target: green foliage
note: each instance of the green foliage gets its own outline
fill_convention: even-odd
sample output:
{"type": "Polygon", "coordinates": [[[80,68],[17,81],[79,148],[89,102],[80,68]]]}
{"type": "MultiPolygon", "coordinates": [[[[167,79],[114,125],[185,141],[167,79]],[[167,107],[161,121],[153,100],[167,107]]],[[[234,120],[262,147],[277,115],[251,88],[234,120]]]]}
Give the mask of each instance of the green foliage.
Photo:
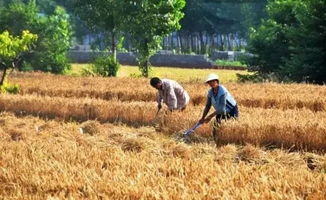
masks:
{"type": "Polygon", "coordinates": [[[260,75],[265,76],[269,74],[273,74],[282,80],[292,80],[298,82],[306,81],[316,83],[324,83],[326,79],[325,56],[326,21],[325,4],[323,0],[278,0],[274,1],[270,1],[267,8],[268,15],[268,19],[263,21],[261,25],[257,30],[253,29],[250,34],[250,38],[247,50],[256,56],[247,58],[246,62],[251,70],[258,71],[260,75]]]}
{"type": "Polygon", "coordinates": [[[326,40],[326,4],[324,0],[311,0],[303,1],[295,8],[296,19],[299,21],[299,26],[291,26],[287,34],[287,39],[288,37],[290,42],[289,49],[290,55],[286,60],[285,64],[281,66],[281,70],[282,74],[291,79],[299,82],[304,81],[321,84],[326,83],[326,46],[325,48],[326,40]]]}
{"type": "Polygon", "coordinates": [[[23,61],[22,63],[22,67],[20,67],[20,71],[25,72],[32,72],[34,70],[32,66],[29,62],[23,61]]]}
{"type": "MultiPolygon", "coordinates": [[[[70,0],[37,0],[37,4],[38,8],[39,9],[41,13],[49,14],[53,13],[53,12],[58,5],[60,5],[66,8],[69,8],[70,10],[71,2],[70,0]]],[[[0,6],[7,6],[13,3],[14,2],[22,2],[27,3],[31,1],[32,0],[0,0],[0,6]]]]}
{"type": "Polygon", "coordinates": [[[99,75],[102,76],[110,76],[116,77],[117,75],[117,73],[120,67],[120,64],[114,59],[112,55],[110,56],[101,56],[97,57],[94,64],[92,68],[94,73],[99,75]]]}
{"type": "Polygon", "coordinates": [[[129,76],[131,78],[141,78],[144,76],[142,74],[136,73],[130,73],[129,76]]]}
{"type": "Polygon", "coordinates": [[[114,59],[116,60],[116,55],[117,43],[119,43],[121,35],[119,33],[121,25],[121,18],[123,18],[126,13],[121,12],[119,5],[119,0],[85,0],[81,1],[74,1],[73,5],[76,16],[77,15],[86,22],[86,24],[90,27],[92,31],[97,32],[102,32],[106,36],[110,36],[110,39],[106,39],[104,42],[112,45],[109,47],[104,47],[111,50],[114,59]]]}
{"type": "Polygon", "coordinates": [[[250,28],[257,28],[260,24],[261,20],[266,16],[266,12],[265,8],[268,0],[262,0],[258,1],[244,2],[240,3],[240,12],[239,25],[234,29],[238,30],[237,33],[238,31],[242,37],[248,38],[249,36],[249,32],[250,28]]]}
{"type": "Polygon", "coordinates": [[[149,68],[150,65],[149,60],[150,56],[154,54],[160,47],[163,38],[172,32],[181,28],[179,21],[184,15],[182,10],[185,5],[185,0],[168,0],[170,1],[162,0],[119,0],[121,12],[125,15],[122,19],[122,25],[124,30],[129,33],[132,38],[133,46],[138,50],[138,57],[139,67],[144,77],[148,77],[150,69],[149,68]]]}
{"type": "Polygon", "coordinates": [[[117,5],[118,0],[84,0],[82,1],[74,1],[73,5],[76,16],[77,15],[87,23],[93,30],[97,30],[101,29],[107,31],[111,31],[116,28],[119,21],[119,16],[122,16],[123,14],[119,12],[117,5]]]}
{"type": "Polygon", "coordinates": [[[259,77],[257,73],[251,74],[241,74],[237,73],[236,76],[237,76],[237,80],[242,83],[247,82],[254,82],[254,83],[258,82],[262,82],[263,80],[260,75],[259,77]]]}
{"type": "Polygon", "coordinates": [[[23,63],[19,63],[20,69],[30,69],[31,65],[36,70],[46,71],[56,73],[62,73],[70,67],[66,58],[66,54],[70,46],[70,42],[72,33],[68,16],[63,8],[57,7],[55,9],[50,15],[40,14],[35,0],[31,0],[26,3],[18,0],[8,3],[8,4],[0,9],[0,30],[8,30],[14,35],[18,35],[21,31],[26,29],[38,35],[38,40],[35,44],[33,51],[23,57],[23,63]]]}
{"type": "Polygon", "coordinates": [[[0,86],[0,93],[18,94],[20,90],[20,86],[17,84],[11,84],[6,81],[3,81],[5,82],[1,85],[0,86]]]}
{"type": "Polygon", "coordinates": [[[30,31],[39,35],[39,33],[35,30],[37,27],[36,23],[38,10],[35,1],[29,1],[29,3],[25,4],[18,0],[17,0],[6,4],[6,5],[0,8],[0,31],[8,30],[10,33],[16,36],[20,34],[23,30],[30,30],[30,31]]]}
{"type": "MultiPolygon", "coordinates": [[[[94,66],[91,66],[91,68],[87,67],[82,67],[81,69],[81,73],[80,71],[81,76],[96,76],[96,73],[94,71],[94,66]]],[[[76,77],[78,75],[77,73],[76,77]]]]}
{"type": "Polygon", "coordinates": [[[28,51],[31,44],[37,39],[37,35],[31,33],[27,30],[24,30],[21,37],[15,37],[11,35],[10,35],[8,31],[4,31],[0,36],[0,59],[1,63],[0,65],[0,69],[4,70],[3,69],[9,66],[20,56],[22,52],[28,51]]]}
{"type": "Polygon", "coordinates": [[[181,31],[187,33],[197,33],[202,32],[227,34],[228,33],[238,33],[242,36],[246,37],[249,27],[255,27],[259,25],[260,20],[265,14],[264,8],[268,0],[252,1],[222,1],[200,0],[187,0],[186,8],[185,6],[184,10],[185,16],[181,21],[182,29],[181,31]]]}
{"type": "Polygon", "coordinates": [[[240,67],[244,67],[244,68],[247,66],[239,61],[235,61],[223,60],[216,60],[215,63],[219,66],[229,66],[240,67]]]}
{"type": "Polygon", "coordinates": [[[44,28],[42,31],[42,40],[39,42],[34,54],[30,60],[34,69],[44,71],[55,73],[64,73],[65,71],[70,69],[70,65],[68,63],[67,56],[66,54],[70,47],[72,32],[68,16],[63,8],[57,7],[52,15],[47,17],[42,20],[42,25],[44,28]]]}
{"type": "Polygon", "coordinates": [[[259,27],[257,31],[253,29],[251,30],[249,42],[247,47],[247,51],[255,55],[254,57],[249,57],[245,60],[247,65],[249,66],[249,69],[256,70],[263,74],[274,72],[279,70],[280,66],[284,63],[284,59],[289,56],[288,47],[288,41],[285,36],[284,30],[281,25],[277,24],[276,22],[271,20],[263,21],[263,24],[259,27]]]}
{"type": "Polygon", "coordinates": [[[4,31],[0,36],[0,70],[3,70],[2,76],[0,80],[0,85],[2,85],[3,84],[6,77],[7,70],[10,68],[15,68],[16,64],[19,60],[22,54],[23,53],[29,50],[31,44],[37,40],[37,35],[33,34],[26,30],[24,31],[23,31],[21,36],[13,37],[15,36],[10,35],[8,31],[4,31]]]}
{"type": "MultiPolygon", "coordinates": [[[[256,72],[257,73],[242,74],[236,73],[237,81],[242,83],[247,82],[255,83],[264,82],[281,82],[281,79],[280,81],[279,77],[272,73],[263,75],[256,72]]],[[[283,79],[282,82],[292,83],[291,82],[291,81],[287,79],[283,79]]]]}

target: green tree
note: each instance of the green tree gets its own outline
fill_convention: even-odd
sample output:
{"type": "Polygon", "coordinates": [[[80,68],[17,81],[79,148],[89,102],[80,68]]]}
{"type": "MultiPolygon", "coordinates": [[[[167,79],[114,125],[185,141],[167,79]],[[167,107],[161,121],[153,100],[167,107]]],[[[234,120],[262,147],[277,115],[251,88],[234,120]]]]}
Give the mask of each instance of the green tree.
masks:
{"type": "MultiPolygon", "coordinates": [[[[266,6],[267,0],[242,1],[242,0],[227,1],[213,0],[187,0],[187,3],[184,9],[185,17],[180,21],[182,28],[179,32],[180,35],[186,37],[185,44],[180,44],[184,50],[184,46],[191,47],[195,45],[193,39],[190,46],[186,38],[195,37],[197,43],[194,50],[197,53],[205,54],[210,52],[211,48],[216,48],[216,43],[212,42],[213,37],[219,36],[219,40],[218,48],[223,51],[227,45],[230,49],[230,43],[226,44],[225,42],[228,42],[235,36],[243,38],[248,38],[248,31],[250,27],[255,27],[259,25],[261,19],[264,15],[265,11],[264,7],[266,6]],[[222,34],[223,38],[227,38],[227,41],[222,40],[222,34]],[[207,40],[208,37],[211,41],[207,40]],[[199,38],[199,41],[196,39],[199,38]],[[200,49],[197,47],[200,46],[200,49]]],[[[186,51],[193,51],[193,49],[186,49],[186,51]]]]}
{"type": "Polygon", "coordinates": [[[24,62],[19,64],[20,69],[28,67],[28,68],[57,73],[62,73],[70,67],[66,58],[66,54],[69,48],[72,34],[69,17],[63,8],[57,7],[51,15],[47,15],[43,13],[40,13],[35,0],[31,0],[24,4],[22,1],[17,0],[4,7],[0,8],[0,31],[7,30],[15,36],[19,35],[22,30],[29,30],[38,35],[39,38],[35,44],[35,48],[30,54],[25,56],[23,60],[24,62]]]}
{"type": "Polygon", "coordinates": [[[265,16],[266,18],[266,12],[265,8],[267,4],[267,0],[262,0],[258,1],[253,1],[241,3],[240,7],[240,11],[241,15],[239,25],[240,23],[241,34],[244,38],[248,38],[249,34],[250,28],[256,28],[260,25],[261,21],[265,16]]]}
{"type": "Polygon", "coordinates": [[[21,57],[23,53],[29,50],[32,43],[37,40],[37,35],[33,34],[28,31],[24,30],[26,31],[23,31],[21,37],[15,37],[11,35],[10,35],[8,31],[4,31],[0,36],[0,70],[4,70],[3,71],[0,82],[0,86],[2,86],[6,77],[8,68],[15,68],[17,62],[21,57]]]}
{"type": "Polygon", "coordinates": [[[252,28],[250,33],[247,51],[255,55],[255,56],[247,58],[245,62],[246,62],[250,69],[254,71],[258,71],[261,76],[264,76],[272,73],[276,73],[280,77],[280,67],[285,63],[285,59],[289,57],[290,54],[289,49],[289,41],[286,34],[290,26],[296,26],[298,22],[292,9],[297,6],[296,0],[278,0],[273,2],[270,2],[267,8],[268,19],[262,21],[262,24],[256,29],[252,28]]]}
{"type": "Polygon", "coordinates": [[[71,43],[72,31],[70,23],[69,18],[65,11],[62,7],[57,7],[52,15],[44,17],[40,20],[41,24],[40,27],[43,27],[43,30],[40,30],[40,40],[36,49],[34,53],[30,57],[29,61],[35,70],[39,70],[46,71],[54,73],[63,73],[71,68],[67,57],[67,53],[70,47],[71,43]]]}
{"type": "Polygon", "coordinates": [[[326,56],[326,50],[325,46],[326,42],[326,5],[324,0],[310,0],[299,2],[300,6],[295,7],[296,17],[300,25],[296,26],[291,26],[287,34],[287,38],[289,38],[289,48],[290,56],[286,59],[285,64],[281,66],[281,71],[283,75],[291,79],[299,82],[304,81],[321,84],[326,83],[326,64],[325,60],[326,56]]]}
{"type": "Polygon", "coordinates": [[[37,33],[36,29],[38,28],[37,26],[39,20],[38,17],[38,9],[36,4],[35,1],[29,1],[28,3],[24,3],[18,0],[12,2],[4,4],[4,6],[0,7],[0,31],[3,31],[8,30],[12,35],[17,36],[21,34],[22,30],[29,30],[33,32],[33,33],[37,33]]]}
{"type": "Polygon", "coordinates": [[[247,50],[251,53],[255,54],[255,56],[247,59],[247,63],[252,70],[258,71],[259,75],[264,76],[272,74],[282,80],[290,80],[298,82],[304,81],[323,84],[326,80],[325,57],[326,19],[325,8],[325,4],[323,0],[276,0],[269,2],[267,7],[268,19],[263,21],[261,25],[258,29],[251,32],[247,50]]]}
{"type": "Polygon", "coordinates": [[[120,0],[120,9],[125,16],[122,18],[123,22],[123,29],[131,35],[133,45],[137,50],[137,54],[140,70],[143,76],[148,77],[150,68],[149,58],[159,49],[163,38],[172,32],[181,28],[179,21],[184,16],[182,9],[185,5],[185,0],[168,0],[170,1],[162,0],[120,0]]]}
{"type": "Polygon", "coordinates": [[[120,67],[120,64],[115,61],[112,55],[106,56],[108,55],[104,55],[102,56],[98,56],[92,66],[92,71],[96,74],[104,77],[109,76],[109,77],[113,77],[117,76],[117,73],[120,67]]]}
{"type": "Polygon", "coordinates": [[[118,5],[119,0],[74,0],[73,5],[76,15],[86,22],[91,29],[96,32],[100,32],[109,33],[111,36],[111,45],[110,49],[115,63],[116,61],[117,47],[117,43],[119,35],[121,18],[123,18],[125,14],[120,11],[118,5]]]}

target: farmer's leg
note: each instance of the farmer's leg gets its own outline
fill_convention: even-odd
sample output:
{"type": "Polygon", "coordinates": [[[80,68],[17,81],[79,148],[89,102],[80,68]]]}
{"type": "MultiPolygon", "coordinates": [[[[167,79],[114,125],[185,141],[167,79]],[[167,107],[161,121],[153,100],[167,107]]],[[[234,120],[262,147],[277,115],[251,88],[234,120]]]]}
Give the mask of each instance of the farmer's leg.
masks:
{"type": "Polygon", "coordinates": [[[232,116],[230,117],[237,118],[239,117],[239,113],[238,106],[236,105],[233,110],[232,110],[230,114],[232,116]]]}

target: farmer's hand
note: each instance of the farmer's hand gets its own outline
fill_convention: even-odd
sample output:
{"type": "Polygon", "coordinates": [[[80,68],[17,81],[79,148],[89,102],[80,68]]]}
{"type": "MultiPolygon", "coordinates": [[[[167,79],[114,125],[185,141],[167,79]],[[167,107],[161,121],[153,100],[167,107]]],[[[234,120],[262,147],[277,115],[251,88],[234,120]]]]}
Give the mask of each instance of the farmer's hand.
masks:
{"type": "Polygon", "coordinates": [[[158,104],[157,108],[160,110],[162,107],[162,105],[160,104],[158,104]]]}

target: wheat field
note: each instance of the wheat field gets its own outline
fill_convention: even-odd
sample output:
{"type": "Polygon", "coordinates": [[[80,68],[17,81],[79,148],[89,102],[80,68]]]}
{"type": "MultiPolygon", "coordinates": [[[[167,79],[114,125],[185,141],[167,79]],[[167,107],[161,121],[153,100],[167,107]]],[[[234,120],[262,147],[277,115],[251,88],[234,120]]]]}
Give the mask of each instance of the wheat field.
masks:
{"type": "Polygon", "coordinates": [[[202,81],[201,74],[188,79],[184,78],[177,78],[191,95],[191,103],[184,112],[162,112],[156,117],[155,90],[150,87],[148,79],[124,77],[112,78],[60,76],[37,73],[17,73],[10,76],[10,82],[19,84],[21,89],[18,95],[0,94],[0,199],[326,199],[326,86],[321,86],[302,84],[248,83],[222,82],[237,99],[240,110],[240,119],[227,121],[220,128],[219,144],[215,144],[211,136],[211,124],[206,124],[200,128],[191,136],[189,141],[184,141],[181,136],[182,132],[196,123],[202,114],[208,88],[202,81]]]}

